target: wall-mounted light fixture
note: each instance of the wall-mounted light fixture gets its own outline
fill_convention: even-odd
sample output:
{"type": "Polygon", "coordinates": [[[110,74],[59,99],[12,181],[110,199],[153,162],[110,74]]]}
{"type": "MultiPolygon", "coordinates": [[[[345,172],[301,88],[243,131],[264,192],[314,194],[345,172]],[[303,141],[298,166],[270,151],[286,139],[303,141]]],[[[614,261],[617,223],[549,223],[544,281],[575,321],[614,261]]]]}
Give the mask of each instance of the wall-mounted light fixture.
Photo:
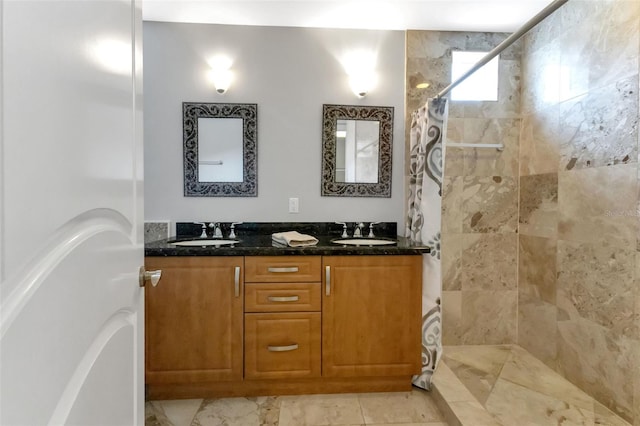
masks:
{"type": "Polygon", "coordinates": [[[376,54],[372,51],[360,50],[350,52],[344,56],[342,63],[348,75],[350,88],[359,98],[363,98],[376,86],[377,78],[375,71],[376,59],[376,54]]]}
{"type": "Polygon", "coordinates": [[[209,72],[209,78],[214,85],[216,90],[220,94],[224,94],[230,86],[233,79],[233,74],[231,70],[232,60],[226,56],[219,55],[212,58],[207,62],[211,68],[209,72]]]}

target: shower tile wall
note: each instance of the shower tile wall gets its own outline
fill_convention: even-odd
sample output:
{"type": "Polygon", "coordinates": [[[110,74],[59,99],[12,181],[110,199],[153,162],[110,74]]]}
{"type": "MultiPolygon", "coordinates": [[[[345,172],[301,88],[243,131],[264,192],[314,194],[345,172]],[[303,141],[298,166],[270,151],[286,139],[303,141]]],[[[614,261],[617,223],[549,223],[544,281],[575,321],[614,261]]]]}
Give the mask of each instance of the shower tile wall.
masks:
{"type": "Polygon", "coordinates": [[[525,37],[523,52],[522,132],[520,142],[519,268],[518,343],[530,352],[609,408],[635,425],[640,425],[640,271],[638,245],[638,56],[640,48],[640,2],[626,0],[570,1],[525,37]]]}
{"type": "MultiPolygon", "coordinates": [[[[504,143],[505,149],[501,153],[494,149],[469,149],[451,148],[446,150],[442,213],[443,315],[443,341],[445,345],[470,344],[498,344],[515,343],[517,338],[517,263],[518,187],[520,120],[520,67],[521,45],[518,43],[501,55],[499,63],[499,102],[451,102],[446,139],[451,142],[482,143],[504,143]]],[[[414,111],[450,83],[451,61],[451,50],[489,51],[508,35],[500,33],[472,33],[425,31],[407,31],[407,111],[414,111]],[[425,90],[415,89],[416,84],[425,81],[431,85],[425,90]]],[[[410,116],[404,129],[410,130],[410,116]]]]}

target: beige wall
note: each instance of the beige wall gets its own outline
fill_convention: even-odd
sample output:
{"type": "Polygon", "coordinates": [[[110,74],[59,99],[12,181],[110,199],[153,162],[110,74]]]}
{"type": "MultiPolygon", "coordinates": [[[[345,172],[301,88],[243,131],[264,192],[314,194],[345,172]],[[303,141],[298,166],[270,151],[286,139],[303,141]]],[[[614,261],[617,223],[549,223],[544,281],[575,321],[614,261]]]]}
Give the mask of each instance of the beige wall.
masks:
{"type": "Polygon", "coordinates": [[[619,415],[640,425],[640,399],[638,392],[639,299],[637,266],[638,206],[638,64],[640,17],[640,1],[570,1],[525,38],[523,57],[522,131],[520,145],[519,278],[518,343],[619,415]]]}
{"type": "MultiPolygon", "coordinates": [[[[446,154],[443,193],[442,253],[443,271],[443,340],[445,345],[466,344],[490,344],[515,343],[517,335],[517,205],[520,84],[520,43],[501,54],[500,63],[499,102],[454,102],[450,103],[447,137],[448,142],[487,143],[505,143],[505,150],[448,148],[446,154]]],[[[407,111],[412,112],[450,83],[451,50],[488,51],[504,39],[506,34],[421,31],[409,31],[407,35],[407,111]],[[432,85],[423,92],[413,87],[423,79],[432,85]]],[[[408,121],[404,129],[411,128],[408,121]]]]}

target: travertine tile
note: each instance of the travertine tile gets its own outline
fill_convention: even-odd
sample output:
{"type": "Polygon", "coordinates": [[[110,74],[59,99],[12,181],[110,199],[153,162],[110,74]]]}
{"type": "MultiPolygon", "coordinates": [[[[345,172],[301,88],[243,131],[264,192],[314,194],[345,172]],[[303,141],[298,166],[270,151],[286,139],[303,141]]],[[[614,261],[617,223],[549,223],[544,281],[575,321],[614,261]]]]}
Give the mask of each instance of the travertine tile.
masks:
{"type": "Polygon", "coordinates": [[[442,319],[443,323],[442,330],[442,340],[444,345],[457,345],[462,344],[462,291],[443,291],[441,300],[442,306],[442,319]]]}
{"type": "Polygon", "coordinates": [[[558,238],[564,240],[591,242],[599,244],[603,241],[622,247],[635,250],[638,221],[637,214],[637,168],[635,164],[629,164],[589,169],[577,170],[559,173],[558,182],[558,209],[559,213],[558,238]]]}
{"type": "Polygon", "coordinates": [[[496,383],[492,392],[485,406],[488,412],[507,425],[517,425],[556,426],[560,424],[585,425],[594,425],[594,409],[582,409],[562,400],[547,396],[505,380],[499,379],[496,383]]]}
{"type": "Polygon", "coordinates": [[[501,151],[491,148],[466,148],[464,158],[464,176],[492,177],[497,175],[502,176],[517,176],[518,168],[520,120],[515,119],[464,118],[464,142],[468,143],[489,144],[503,143],[505,149],[501,151]]]}
{"type": "Polygon", "coordinates": [[[520,174],[523,176],[535,174],[555,173],[559,170],[560,153],[559,155],[560,143],[558,129],[558,106],[552,106],[524,116],[522,119],[520,142],[520,174]]]}
{"type": "Polygon", "coordinates": [[[517,346],[512,346],[511,355],[505,364],[500,374],[500,379],[508,381],[529,389],[554,398],[562,400],[574,406],[587,410],[593,410],[593,398],[572,384],[525,350],[517,346]]]}
{"type": "Polygon", "coordinates": [[[557,362],[557,307],[554,305],[520,292],[518,303],[518,344],[534,355],[548,366],[556,370],[558,369],[557,362]]]}
{"type": "Polygon", "coordinates": [[[515,290],[517,286],[517,234],[464,234],[462,242],[462,290],[515,290]]]}
{"type": "Polygon", "coordinates": [[[278,398],[274,397],[249,397],[245,398],[223,398],[204,401],[193,422],[193,426],[215,426],[219,425],[234,426],[255,426],[266,425],[273,426],[278,425],[279,409],[280,402],[278,398]]]}
{"type": "Polygon", "coordinates": [[[558,211],[558,173],[549,173],[547,174],[523,176],[520,178],[519,225],[519,233],[522,235],[529,235],[543,237],[557,237],[558,211]]]}
{"type": "Polygon", "coordinates": [[[584,95],[562,103],[560,109],[560,157],[560,170],[569,170],[637,162],[638,152],[638,95],[638,75],[632,77],[592,91],[584,95]]]}
{"type": "Polygon", "coordinates": [[[634,317],[635,305],[633,298],[634,288],[635,252],[605,245],[559,241],[558,246],[557,271],[557,304],[570,319],[583,318],[594,322],[618,334],[633,337],[638,335],[634,317]]]}
{"type": "Polygon", "coordinates": [[[463,344],[473,345],[478,344],[510,344],[516,342],[517,314],[517,290],[501,291],[466,290],[462,292],[462,329],[461,334],[463,344]]]}
{"type": "Polygon", "coordinates": [[[535,111],[540,111],[545,109],[558,103],[560,95],[560,79],[561,75],[560,62],[560,48],[557,40],[551,40],[541,48],[522,57],[522,69],[523,81],[526,83],[522,85],[521,104],[521,114],[528,115],[535,111]]]}
{"type": "Polygon", "coordinates": [[[161,426],[189,426],[203,403],[203,399],[190,399],[186,400],[172,400],[152,401],[146,402],[147,421],[147,425],[151,424],[157,424],[161,426]],[[155,423],[148,417],[151,413],[155,414],[157,423],[155,423]]]}
{"type": "Polygon", "coordinates": [[[518,273],[518,288],[520,297],[524,297],[528,300],[541,300],[554,305],[556,301],[556,262],[557,240],[550,238],[546,238],[524,235],[520,235],[519,240],[518,273]]]}
{"type": "Polygon", "coordinates": [[[496,232],[507,233],[516,231],[517,225],[517,205],[518,201],[517,180],[511,177],[492,176],[494,177],[465,177],[463,192],[463,232],[485,233],[496,232]]]}
{"type": "Polygon", "coordinates": [[[365,423],[360,407],[357,394],[341,394],[339,395],[314,395],[290,397],[282,397],[280,409],[280,421],[279,426],[344,425],[355,424],[361,424],[365,423]]]}
{"type": "Polygon", "coordinates": [[[443,191],[441,212],[442,218],[442,233],[462,233],[462,220],[463,222],[462,207],[463,179],[462,177],[445,177],[443,179],[443,191]]]}
{"type": "Polygon", "coordinates": [[[442,288],[445,291],[457,291],[462,290],[462,280],[461,276],[462,270],[462,235],[458,234],[453,234],[443,233],[442,237],[441,248],[442,288]]]}
{"type": "Polygon", "coordinates": [[[366,424],[387,423],[421,423],[435,421],[442,421],[443,418],[431,397],[426,391],[416,389],[409,392],[379,393],[363,394],[359,394],[358,398],[361,406],[363,416],[366,424]]]}
{"type": "MultiPolygon", "coordinates": [[[[503,426],[503,423],[490,414],[479,402],[473,401],[462,401],[458,402],[454,402],[450,404],[455,415],[463,426],[503,426]]],[[[504,423],[504,426],[511,426],[513,423],[504,423]]]]}
{"type": "Polygon", "coordinates": [[[594,400],[595,425],[618,426],[632,426],[632,423],[626,421],[601,404],[594,400]]]}
{"type": "Polygon", "coordinates": [[[633,381],[631,375],[633,360],[633,341],[619,335],[599,325],[585,319],[570,319],[562,312],[558,325],[558,341],[559,357],[563,373],[566,378],[614,412],[625,419],[630,421],[633,411],[633,381]]]}
{"type": "Polygon", "coordinates": [[[459,379],[480,403],[485,403],[495,383],[498,378],[506,360],[510,355],[510,351],[509,347],[491,346],[462,346],[460,347],[446,347],[443,353],[443,358],[451,369],[459,379]]]}
{"type": "MultiPolygon", "coordinates": [[[[448,366],[445,359],[438,366],[433,376],[433,384],[434,386],[447,403],[462,401],[471,401],[476,402],[475,398],[448,366]]],[[[447,350],[445,347],[445,354],[447,350]]]]}

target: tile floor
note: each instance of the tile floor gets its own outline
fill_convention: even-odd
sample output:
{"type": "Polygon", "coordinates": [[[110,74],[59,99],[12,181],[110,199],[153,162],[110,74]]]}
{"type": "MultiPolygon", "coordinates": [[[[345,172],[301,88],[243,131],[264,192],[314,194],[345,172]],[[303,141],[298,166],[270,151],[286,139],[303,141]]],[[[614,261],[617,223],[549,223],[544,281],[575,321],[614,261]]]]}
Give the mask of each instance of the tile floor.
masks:
{"type": "Polygon", "coordinates": [[[146,406],[146,426],[312,426],[329,425],[370,426],[559,426],[581,425],[592,426],[632,426],[572,384],[520,347],[506,345],[502,346],[445,346],[443,358],[434,377],[434,392],[427,392],[414,388],[412,392],[389,393],[318,395],[161,401],[149,401],[146,406]]]}
{"type": "Polygon", "coordinates": [[[434,395],[450,425],[475,426],[494,425],[513,426],[579,425],[596,426],[632,426],[628,422],[617,416],[604,406],[576,387],[519,346],[453,346],[444,348],[442,360],[434,377],[434,395]]]}
{"type": "Polygon", "coordinates": [[[448,426],[429,393],[419,389],[409,392],[356,394],[306,395],[296,396],[260,397],[157,401],[151,401],[146,403],[146,426],[308,426],[337,425],[362,426],[366,425],[387,426],[448,426]]]}

